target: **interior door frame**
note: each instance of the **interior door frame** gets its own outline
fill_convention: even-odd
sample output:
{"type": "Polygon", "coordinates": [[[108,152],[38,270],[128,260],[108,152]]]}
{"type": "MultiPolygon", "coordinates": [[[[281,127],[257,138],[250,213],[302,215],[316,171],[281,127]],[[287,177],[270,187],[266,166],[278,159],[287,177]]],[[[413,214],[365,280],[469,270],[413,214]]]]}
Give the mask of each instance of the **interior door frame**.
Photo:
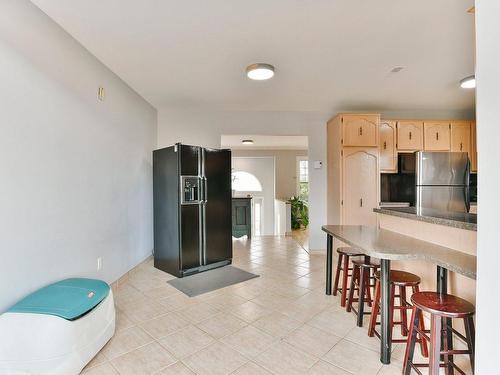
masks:
{"type": "MultiPolygon", "coordinates": [[[[265,219],[265,207],[268,208],[270,204],[272,208],[272,215],[271,222],[274,223],[276,219],[275,214],[276,185],[276,158],[274,155],[242,156],[236,156],[232,155],[232,160],[237,159],[269,159],[272,161],[273,171],[273,176],[272,197],[271,202],[267,202],[264,190],[261,192],[241,191],[237,192],[243,195],[241,196],[245,196],[248,194],[252,196],[252,236],[256,233],[254,225],[255,219],[255,199],[261,199],[261,236],[266,234],[262,234],[265,230],[265,226],[267,222],[265,219]]],[[[274,224],[273,229],[271,235],[275,235],[276,233],[274,224]]],[[[246,171],[242,170],[242,171],[254,174],[250,171],[246,171]]],[[[234,169],[233,164],[232,165],[232,169],[234,169]]],[[[258,176],[254,176],[258,178],[258,176]]]]}

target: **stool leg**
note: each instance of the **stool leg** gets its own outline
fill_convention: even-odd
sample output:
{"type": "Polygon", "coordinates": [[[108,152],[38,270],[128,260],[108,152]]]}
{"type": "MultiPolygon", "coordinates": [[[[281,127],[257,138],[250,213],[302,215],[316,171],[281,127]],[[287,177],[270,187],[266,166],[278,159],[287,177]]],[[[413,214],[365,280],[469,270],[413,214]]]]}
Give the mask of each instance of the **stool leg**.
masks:
{"type": "MultiPolygon", "coordinates": [[[[443,340],[446,351],[453,351],[453,343],[452,318],[446,318],[441,320],[444,325],[445,323],[445,327],[444,333],[443,340]]],[[[453,365],[454,361],[454,357],[453,354],[443,355],[443,359],[445,364],[445,375],[454,375],[455,369],[453,365]]]]}
{"type": "Polygon", "coordinates": [[[362,268],[359,273],[360,277],[359,282],[359,291],[360,291],[358,299],[358,307],[357,324],[358,328],[363,326],[364,308],[366,290],[367,273],[368,269],[362,268]]]}
{"type": "MultiPolygon", "coordinates": [[[[341,303],[341,307],[345,307],[346,306],[348,279],[349,259],[350,257],[346,254],[343,258],[343,269],[342,282],[341,303]]],[[[353,273],[354,275],[354,271],[353,269],[353,273]]]]}
{"type": "Polygon", "coordinates": [[[464,319],[464,323],[466,334],[468,349],[470,352],[469,357],[470,355],[470,359],[471,367],[474,375],[474,367],[475,359],[474,355],[475,347],[475,333],[474,322],[472,317],[469,317],[464,319]]]}
{"type": "MultiPolygon", "coordinates": [[[[426,342],[425,338],[420,335],[419,334],[421,353],[423,357],[428,358],[429,354],[427,340],[426,342]]],[[[419,310],[419,328],[423,333],[425,330],[425,325],[423,317],[423,313],[419,310]]],[[[413,293],[418,293],[419,291],[419,286],[417,285],[413,287],[413,293]]]]}
{"type": "Polygon", "coordinates": [[[429,375],[439,375],[440,361],[441,340],[442,330],[442,318],[437,315],[431,315],[431,342],[430,346],[429,367],[429,375]]]}
{"type": "Polygon", "coordinates": [[[357,281],[359,271],[359,267],[354,266],[353,268],[350,285],[349,292],[347,300],[346,311],[349,312],[351,311],[354,295],[355,285],[356,279],[357,281]]]}
{"type": "Polygon", "coordinates": [[[379,280],[376,280],[375,289],[374,301],[372,309],[370,318],[370,322],[368,332],[368,336],[373,337],[374,335],[377,319],[379,313],[380,305],[380,284],[379,280]]]}
{"type": "Polygon", "coordinates": [[[399,289],[399,293],[400,297],[399,298],[401,309],[400,308],[401,322],[401,332],[402,336],[407,336],[408,334],[407,310],[406,308],[405,308],[407,304],[406,291],[406,287],[404,286],[400,286],[399,289]]]}
{"type": "Polygon", "coordinates": [[[395,285],[393,284],[391,284],[390,293],[391,291],[390,300],[390,310],[389,308],[390,316],[389,314],[390,328],[391,332],[393,332],[394,322],[394,318],[395,294],[395,285]]]}
{"type": "Polygon", "coordinates": [[[369,307],[372,307],[372,299],[370,283],[371,274],[371,270],[367,268],[365,278],[365,282],[366,288],[365,286],[366,294],[366,301],[369,307]]]}
{"type": "MultiPolygon", "coordinates": [[[[449,339],[447,331],[448,330],[448,326],[446,325],[446,321],[445,319],[441,319],[441,321],[444,326],[444,328],[446,332],[443,332],[442,337],[442,347],[443,351],[447,351],[452,350],[452,345],[450,345],[449,339]]],[[[453,368],[452,364],[453,362],[453,355],[449,354],[445,354],[441,356],[444,363],[445,375],[452,375],[452,373],[450,373],[450,368],[453,368]]]]}
{"type": "Polygon", "coordinates": [[[417,332],[416,327],[419,326],[420,312],[415,305],[414,307],[413,305],[411,318],[409,335],[407,339],[404,362],[403,367],[403,375],[410,375],[412,367],[409,365],[412,363],[413,359],[415,344],[417,339],[417,332]]]}
{"type": "MultiPolygon", "coordinates": [[[[336,296],[338,291],[338,288],[340,273],[342,266],[343,254],[338,254],[338,259],[337,266],[334,283],[333,290],[333,295],[336,296]]],[[[343,270],[344,274],[347,270],[343,270]]]]}

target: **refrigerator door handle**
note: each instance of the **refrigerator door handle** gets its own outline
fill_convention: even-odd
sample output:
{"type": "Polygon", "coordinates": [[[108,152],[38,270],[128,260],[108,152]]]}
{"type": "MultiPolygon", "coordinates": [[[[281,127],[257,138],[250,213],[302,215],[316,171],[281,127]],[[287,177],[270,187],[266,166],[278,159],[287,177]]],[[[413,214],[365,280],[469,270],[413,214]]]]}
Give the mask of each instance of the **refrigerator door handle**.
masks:
{"type": "Polygon", "coordinates": [[[202,255],[203,265],[207,265],[207,261],[206,242],[206,202],[205,202],[201,205],[202,209],[202,249],[203,247],[202,255]]]}
{"type": "Polygon", "coordinates": [[[203,209],[204,205],[200,203],[198,206],[198,210],[199,214],[198,213],[199,224],[198,222],[199,228],[199,263],[200,265],[204,265],[204,222],[203,209]]]}
{"type": "Polygon", "coordinates": [[[207,203],[208,199],[208,193],[207,178],[205,177],[202,178],[203,184],[203,197],[204,203],[207,203]]]}

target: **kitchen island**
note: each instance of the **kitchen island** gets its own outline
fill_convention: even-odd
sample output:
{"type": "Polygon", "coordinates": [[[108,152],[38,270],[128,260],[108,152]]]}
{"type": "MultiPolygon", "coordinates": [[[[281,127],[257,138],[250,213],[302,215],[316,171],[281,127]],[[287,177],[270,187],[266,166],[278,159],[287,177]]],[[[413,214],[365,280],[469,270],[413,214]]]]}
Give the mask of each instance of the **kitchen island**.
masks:
{"type": "Polygon", "coordinates": [[[382,214],[389,215],[435,224],[453,227],[460,229],[464,229],[468,230],[477,231],[477,215],[472,213],[468,213],[444,211],[424,208],[417,209],[416,207],[390,207],[385,208],[375,208],[374,212],[382,214]]]}
{"type": "MultiPolygon", "coordinates": [[[[458,251],[462,253],[475,256],[477,247],[477,215],[466,213],[457,213],[425,209],[417,210],[413,207],[405,208],[375,208],[374,210],[377,214],[377,221],[379,229],[384,229],[458,251]]],[[[421,290],[435,290],[436,271],[424,261],[393,261],[393,269],[399,269],[414,273],[422,278],[421,290]]],[[[448,281],[448,292],[459,296],[475,303],[475,280],[455,272],[451,272],[448,281]]]]}
{"type": "MultiPolygon", "coordinates": [[[[333,238],[358,249],[367,256],[379,258],[381,263],[380,273],[381,293],[381,339],[380,358],[382,363],[386,364],[390,363],[392,347],[391,339],[392,333],[389,314],[390,306],[390,287],[389,274],[392,267],[391,263],[404,262],[409,266],[410,272],[416,273],[412,266],[421,262],[429,269],[433,269],[435,274],[434,285],[431,290],[435,290],[439,293],[445,294],[449,292],[448,281],[449,283],[448,271],[452,271],[454,275],[458,275],[473,282],[476,277],[476,257],[466,253],[384,229],[371,226],[353,225],[324,225],[322,229],[327,235],[326,295],[330,295],[332,291],[332,280],[333,238]]],[[[451,331],[447,334],[449,342],[451,342],[451,331]]],[[[451,324],[451,320],[447,320],[447,324],[451,324]]]]}

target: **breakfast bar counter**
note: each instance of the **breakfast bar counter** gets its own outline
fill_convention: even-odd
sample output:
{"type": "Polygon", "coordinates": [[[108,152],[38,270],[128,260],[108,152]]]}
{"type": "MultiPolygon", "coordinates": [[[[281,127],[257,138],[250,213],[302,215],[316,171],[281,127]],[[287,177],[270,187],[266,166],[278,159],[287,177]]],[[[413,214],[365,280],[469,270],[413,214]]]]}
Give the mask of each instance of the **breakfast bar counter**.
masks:
{"type": "Polygon", "coordinates": [[[321,229],[327,233],[327,245],[326,294],[331,295],[332,288],[333,237],[334,238],[359,250],[367,256],[379,258],[381,262],[380,280],[381,284],[381,363],[390,363],[391,347],[391,332],[389,323],[390,283],[389,277],[391,266],[391,261],[419,261],[436,266],[436,290],[440,293],[446,294],[448,290],[448,270],[470,279],[476,280],[476,256],[468,253],[392,231],[375,227],[356,225],[325,225],[321,229]]]}
{"type": "Polygon", "coordinates": [[[477,231],[477,214],[472,213],[444,211],[434,209],[410,207],[383,207],[379,208],[374,208],[374,212],[381,214],[389,215],[418,221],[461,229],[473,231],[477,231]]]}

